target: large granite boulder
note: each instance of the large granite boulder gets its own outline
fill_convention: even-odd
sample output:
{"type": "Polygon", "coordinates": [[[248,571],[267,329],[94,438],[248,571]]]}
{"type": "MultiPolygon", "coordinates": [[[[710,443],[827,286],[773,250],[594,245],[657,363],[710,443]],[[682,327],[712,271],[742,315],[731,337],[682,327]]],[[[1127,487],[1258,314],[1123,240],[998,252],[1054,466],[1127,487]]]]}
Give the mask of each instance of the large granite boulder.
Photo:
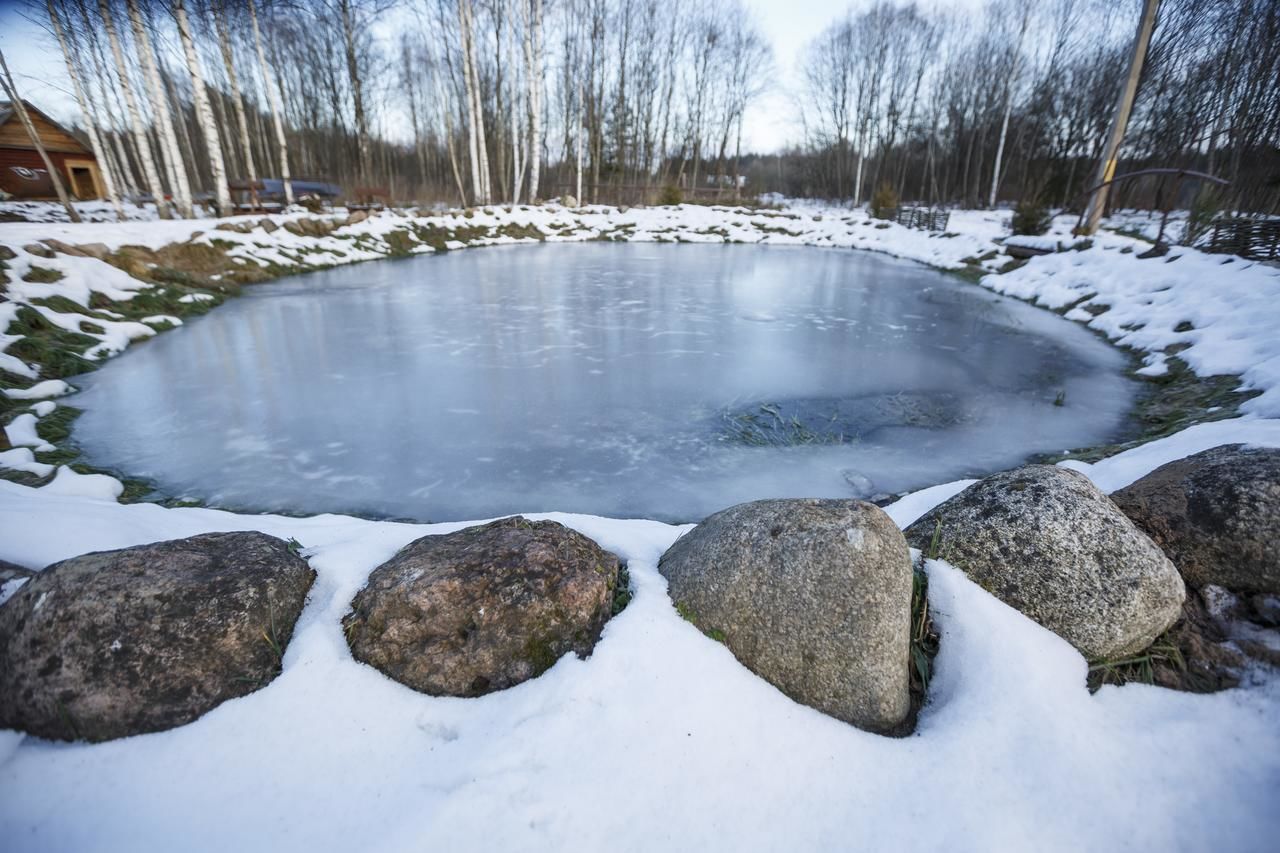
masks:
{"type": "Polygon", "coordinates": [[[662,556],[659,569],[669,582],[669,594],[682,614],[725,645],[745,666],[795,700],[864,729],[888,733],[902,724],[910,709],[909,666],[912,571],[907,545],[899,529],[882,510],[861,500],[760,500],[717,512],[681,538],[662,556]]]}
{"type": "Polygon", "coordinates": [[[1280,593],[1280,449],[1249,447],[1237,444],[1221,446],[1163,465],[1131,485],[1110,495],[1113,501],[1165,551],[1188,583],[1197,588],[1209,584],[1249,593],[1280,593]]]}
{"type": "Polygon", "coordinates": [[[113,551],[91,553],[53,564],[28,581],[0,609],[0,727],[20,729],[44,738],[103,740],[168,729],[190,722],[223,702],[260,689],[279,673],[282,656],[316,573],[280,539],[255,532],[209,534],[113,551]]]}
{"type": "Polygon", "coordinates": [[[611,614],[621,561],[588,538],[554,521],[531,521],[517,516],[443,535],[426,536],[411,543],[372,573],[366,586],[356,596],[343,625],[354,657],[413,689],[433,695],[473,697],[510,687],[540,675],[569,651],[587,658],[611,614]]]}
{"type": "Polygon", "coordinates": [[[912,546],[949,561],[998,598],[1066,639],[1091,660],[1112,659],[1144,649],[1178,618],[1185,595],[1184,584],[1170,560],[1088,478],[1076,471],[1049,465],[1031,465],[985,478],[927,513],[905,530],[912,546]]]}

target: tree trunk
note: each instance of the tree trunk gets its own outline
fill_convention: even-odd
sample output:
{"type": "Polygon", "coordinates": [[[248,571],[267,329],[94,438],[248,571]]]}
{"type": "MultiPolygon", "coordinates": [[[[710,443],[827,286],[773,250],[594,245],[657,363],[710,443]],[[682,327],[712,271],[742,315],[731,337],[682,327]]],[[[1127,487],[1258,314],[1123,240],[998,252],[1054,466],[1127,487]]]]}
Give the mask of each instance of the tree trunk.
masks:
{"type": "Polygon", "coordinates": [[[470,0],[460,0],[458,5],[463,55],[462,59],[468,118],[468,138],[471,157],[472,184],[475,203],[482,205],[490,202],[487,169],[488,154],[484,135],[484,121],[479,89],[479,83],[474,60],[474,33],[470,0]]]}
{"type": "Polygon", "coordinates": [[[289,166],[288,147],[281,115],[282,111],[276,82],[266,59],[254,0],[248,0],[250,19],[260,71],[270,107],[278,154],[280,171],[285,197],[285,205],[292,205],[294,200],[289,166]]]}
{"type": "Polygon", "coordinates": [[[250,195],[253,205],[257,206],[257,196],[256,185],[258,177],[250,139],[244,103],[235,68],[228,30],[225,19],[225,8],[219,3],[213,6],[213,16],[230,88],[233,108],[236,118],[245,168],[245,175],[250,185],[250,195]]]}
{"type": "Polygon", "coordinates": [[[217,129],[213,117],[199,64],[199,60],[192,37],[190,24],[185,7],[185,0],[173,0],[173,8],[191,80],[197,118],[204,136],[214,188],[218,216],[226,216],[231,214],[231,201],[227,184],[227,178],[217,129]]]}
{"type": "Polygon", "coordinates": [[[372,181],[372,167],[369,135],[363,97],[362,81],[360,77],[356,54],[354,24],[352,13],[351,0],[340,0],[339,6],[341,14],[347,70],[351,87],[357,133],[357,140],[361,181],[372,181]]]}
{"type": "Polygon", "coordinates": [[[520,0],[527,7],[532,2],[532,14],[526,30],[526,45],[532,40],[532,57],[529,61],[528,76],[529,102],[529,139],[528,148],[529,170],[529,185],[528,198],[531,203],[536,203],[539,197],[539,188],[542,154],[542,124],[543,46],[543,0],[520,0]]]}
{"type": "Polygon", "coordinates": [[[1005,82],[1005,101],[1001,129],[993,169],[992,180],[988,202],[989,209],[995,207],[1010,119],[1014,91],[1020,70],[1022,45],[1029,22],[1030,11],[1028,7],[1024,7],[1023,14],[1012,67],[1008,78],[1005,82]]]}
{"type": "Polygon", "coordinates": [[[194,214],[186,168],[180,154],[167,101],[161,85],[148,33],[143,24],[137,0],[127,0],[127,12],[134,35],[135,44],[143,72],[143,78],[151,105],[155,122],[158,126],[175,205],[183,217],[192,218],[194,214]]]}
{"type": "Polygon", "coordinates": [[[101,143],[95,117],[90,108],[88,98],[81,82],[78,70],[73,62],[71,50],[52,0],[46,0],[47,9],[53,29],[63,55],[69,77],[73,85],[74,94],[83,117],[93,153],[99,164],[105,194],[115,210],[119,221],[124,221],[126,216],[115,186],[105,149],[101,143]]]}
{"type": "Polygon", "coordinates": [[[119,39],[106,0],[99,0],[99,9],[114,59],[120,88],[124,95],[130,118],[137,155],[141,163],[147,188],[152,196],[160,218],[169,219],[171,214],[165,198],[136,99],[133,92],[119,39]]]}

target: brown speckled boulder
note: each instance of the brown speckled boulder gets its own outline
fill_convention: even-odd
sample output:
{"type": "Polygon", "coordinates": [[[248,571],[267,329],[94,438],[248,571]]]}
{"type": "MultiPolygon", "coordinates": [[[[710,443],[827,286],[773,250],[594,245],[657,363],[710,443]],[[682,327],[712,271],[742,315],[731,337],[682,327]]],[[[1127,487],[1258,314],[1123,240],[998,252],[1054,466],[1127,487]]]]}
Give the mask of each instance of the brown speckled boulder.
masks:
{"type": "Polygon", "coordinates": [[[281,540],[258,532],[208,534],[114,551],[91,553],[53,564],[29,580],[0,609],[0,727],[19,729],[45,738],[103,740],[168,729],[192,721],[224,701],[250,693],[271,681],[280,670],[280,661],[316,573],[281,540]]]}
{"type": "Polygon", "coordinates": [[[1164,550],[1190,585],[1197,587],[1212,584],[1247,593],[1280,593],[1280,449],[1247,447],[1239,444],[1221,446],[1163,465],[1127,487],[1110,495],[1113,501],[1164,550]]]}
{"type": "Polygon", "coordinates": [[[659,569],[669,581],[669,595],[682,614],[709,635],[722,640],[740,662],[793,699],[856,726],[875,732],[893,732],[910,712],[909,665],[912,571],[906,540],[893,521],[877,506],[857,500],[758,500],[715,513],[677,541],[661,558],[659,569]]]}
{"type": "Polygon", "coordinates": [[[905,530],[909,544],[929,553],[937,530],[937,556],[953,564],[994,595],[1068,641],[1090,659],[1111,659],[1142,650],[1177,620],[1185,597],[1185,586],[1170,560],[1088,478],[1076,471],[1056,466],[1031,465],[985,478],[927,513],[905,530]]]}
{"type": "Polygon", "coordinates": [[[427,536],[413,542],[375,570],[355,599],[343,625],[354,657],[411,688],[428,694],[473,697],[510,687],[539,675],[570,651],[589,656],[610,614],[620,566],[619,559],[586,537],[558,523],[513,517],[443,535],[427,536]]]}

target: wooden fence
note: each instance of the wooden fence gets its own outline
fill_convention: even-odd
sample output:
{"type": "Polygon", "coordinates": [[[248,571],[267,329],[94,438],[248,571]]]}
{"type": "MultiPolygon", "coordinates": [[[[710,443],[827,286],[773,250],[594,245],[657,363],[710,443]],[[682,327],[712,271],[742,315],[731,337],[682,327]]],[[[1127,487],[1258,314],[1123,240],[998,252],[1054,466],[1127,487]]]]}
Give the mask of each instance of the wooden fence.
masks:
{"type": "Polygon", "coordinates": [[[916,207],[900,207],[896,212],[895,220],[900,225],[921,230],[945,232],[949,223],[950,212],[945,210],[916,207]]]}
{"type": "Polygon", "coordinates": [[[1240,217],[1217,219],[1213,224],[1206,252],[1235,254],[1246,258],[1275,261],[1280,259],[1280,219],[1257,219],[1240,217]]]}

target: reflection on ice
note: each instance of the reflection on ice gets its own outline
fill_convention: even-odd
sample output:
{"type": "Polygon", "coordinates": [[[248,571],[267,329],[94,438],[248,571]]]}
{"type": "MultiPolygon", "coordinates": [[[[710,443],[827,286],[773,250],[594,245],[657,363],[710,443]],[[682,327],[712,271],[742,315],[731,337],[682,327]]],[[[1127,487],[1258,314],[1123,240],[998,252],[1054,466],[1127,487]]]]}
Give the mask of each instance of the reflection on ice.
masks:
{"type": "Polygon", "coordinates": [[[1007,467],[1035,453],[1104,442],[1123,429],[1132,389],[1120,375],[1122,356],[1075,324],[920,266],[866,253],[797,248],[592,244],[499,248],[340,268],[257,287],[214,313],[131,351],[85,379],[77,437],[92,462],[153,479],[165,494],[198,496],[219,505],[269,510],[346,511],[435,520],[478,518],[520,511],[560,510],[690,521],[738,501],[775,496],[873,496],[1007,467]]]}

